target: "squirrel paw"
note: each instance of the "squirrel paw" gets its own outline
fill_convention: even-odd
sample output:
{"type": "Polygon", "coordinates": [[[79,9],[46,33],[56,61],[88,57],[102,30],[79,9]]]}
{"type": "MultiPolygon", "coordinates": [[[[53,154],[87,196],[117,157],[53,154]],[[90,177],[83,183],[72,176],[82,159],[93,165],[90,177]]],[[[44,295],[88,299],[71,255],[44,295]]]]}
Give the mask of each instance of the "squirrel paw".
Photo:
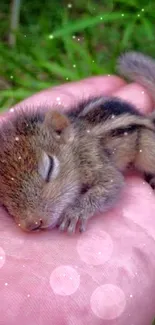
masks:
{"type": "Polygon", "coordinates": [[[86,228],[87,219],[83,216],[81,211],[76,208],[75,209],[70,207],[65,212],[61,220],[60,221],[59,226],[59,230],[64,231],[66,231],[71,234],[75,232],[78,224],[78,228],[79,232],[83,232],[87,229],[86,228]]]}

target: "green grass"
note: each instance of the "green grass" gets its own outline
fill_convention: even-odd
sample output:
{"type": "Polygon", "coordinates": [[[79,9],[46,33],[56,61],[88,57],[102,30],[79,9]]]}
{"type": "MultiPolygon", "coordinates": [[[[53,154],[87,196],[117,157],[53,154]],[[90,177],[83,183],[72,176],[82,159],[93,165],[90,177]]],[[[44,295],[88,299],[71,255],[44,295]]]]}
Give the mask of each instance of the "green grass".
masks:
{"type": "Polygon", "coordinates": [[[16,45],[12,47],[8,44],[8,39],[10,32],[10,1],[2,1],[0,13],[1,17],[0,36],[0,104],[1,110],[6,108],[34,93],[45,88],[65,82],[76,80],[94,75],[112,73],[114,72],[115,61],[117,56],[123,51],[131,49],[141,51],[155,57],[155,30],[154,26],[155,16],[155,2],[143,0],[87,0],[78,0],[70,1],[54,0],[34,1],[26,0],[21,2],[20,15],[20,23],[16,35],[16,45]],[[68,9],[68,3],[72,3],[72,7],[68,9]]]}

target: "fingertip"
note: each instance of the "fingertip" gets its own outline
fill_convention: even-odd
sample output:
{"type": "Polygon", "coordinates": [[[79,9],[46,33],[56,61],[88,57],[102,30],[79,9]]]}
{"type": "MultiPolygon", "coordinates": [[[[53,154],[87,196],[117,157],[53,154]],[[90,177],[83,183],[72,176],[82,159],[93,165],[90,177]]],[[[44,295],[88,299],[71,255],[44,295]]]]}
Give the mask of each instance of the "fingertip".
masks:
{"type": "Polygon", "coordinates": [[[17,108],[23,106],[25,107],[31,105],[37,108],[41,106],[48,106],[52,107],[53,105],[61,103],[64,108],[74,104],[81,100],[89,98],[95,96],[102,96],[106,95],[107,96],[112,95],[112,93],[118,90],[125,85],[125,81],[119,77],[111,75],[107,76],[100,76],[87,78],[79,81],[66,83],[59,86],[54,87],[47,89],[35,94],[28,98],[17,104],[12,108],[17,108]],[[59,102],[57,101],[59,97],[59,102]]]}
{"type": "Polygon", "coordinates": [[[147,92],[145,88],[144,88],[140,85],[136,83],[133,83],[125,85],[122,88],[114,92],[113,95],[121,98],[128,101],[129,102],[136,106],[138,110],[144,113],[148,113],[148,112],[152,111],[153,107],[153,102],[151,98],[147,92]]]}

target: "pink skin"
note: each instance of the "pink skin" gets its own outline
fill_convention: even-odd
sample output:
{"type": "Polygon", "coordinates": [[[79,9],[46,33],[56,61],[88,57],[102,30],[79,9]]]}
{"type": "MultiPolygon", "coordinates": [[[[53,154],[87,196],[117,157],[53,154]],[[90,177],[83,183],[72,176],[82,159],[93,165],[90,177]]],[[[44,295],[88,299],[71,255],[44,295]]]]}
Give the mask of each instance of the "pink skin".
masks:
{"type": "MultiPolygon", "coordinates": [[[[117,206],[107,214],[95,217],[89,222],[87,232],[70,237],[56,230],[33,233],[25,233],[15,225],[12,219],[7,216],[5,211],[1,208],[0,213],[1,220],[0,235],[0,316],[2,324],[13,325],[18,323],[23,325],[32,324],[39,324],[50,325],[52,318],[52,323],[57,325],[68,324],[81,325],[87,323],[91,325],[124,325],[128,324],[141,325],[150,325],[155,314],[154,306],[155,296],[155,240],[155,196],[149,185],[143,182],[143,179],[136,175],[131,175],[126,178],[127,185],[117,206]],[[96,303],[96,301],[100,302],[104,301],[104,306],[96,303]]],[[[79,82],[70,83],[44,91],[29,98],[16,106],[38,105],[38,106],[46,104],[51,106],[58,102],[56,98],[60,97],[60,102],[66,106],[90,95],[111,95],[118,96],[135,104],[142,111],[148,114],[153,108],[153,103],[146,91],[140,86],[133,83],[128,85],[121,79],[115,76],[101,76],[87,79],[79,82]]],[[[8,118],[8,112],[3,115],[8,118]]]]}

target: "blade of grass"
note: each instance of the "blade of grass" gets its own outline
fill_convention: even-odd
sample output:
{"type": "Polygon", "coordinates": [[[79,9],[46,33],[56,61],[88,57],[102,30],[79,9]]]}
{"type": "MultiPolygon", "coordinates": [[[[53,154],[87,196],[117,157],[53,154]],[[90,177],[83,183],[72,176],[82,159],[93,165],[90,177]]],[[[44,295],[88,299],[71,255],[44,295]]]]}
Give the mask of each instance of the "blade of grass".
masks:
{"type": "Polygon", "coordinates": [[[132,20],[134,21],[131,21],[129,25],[128,24],[124,32],[121,44],[121,49],[126,48],[128,47],[128,43],[131,38],[133,34],[133,30],[134,30],[136,19],[132,20]]]}
{"type": "Polygon", "coordinates": [[[145,32],[147,36],[150,41],[154,41],[155,39],[155,35],[154,28],[152,28],[152,25],[149,20],[145,17],[144,17],[142,21],[143,23],[143,27],[145,30],[145,32]]]}
{"type": "MultiPolygon", "coordinates": [[[[104,13],[100,15],[95,17],[91,17],[87,19],[78,20],[73,23],[73,22],[68,23],[66,26],[55,31],[53,33],[51,36],[52,39],[52,37],[55,38],[62,37],[68,34],[74,33],[75,32],[80,31],[86,28],[90,27],[103,23],[107,22],[109,23],[118,20],[120,21],[121,19],[124,20],[131,18],[129,17],[134,17],[130,14],[126,14],[119,12],[111,12],[113,13],[108,13],[104,14],[104,13]]],[[[50,36],[47,37],[50,38],[50,36]]]]}

